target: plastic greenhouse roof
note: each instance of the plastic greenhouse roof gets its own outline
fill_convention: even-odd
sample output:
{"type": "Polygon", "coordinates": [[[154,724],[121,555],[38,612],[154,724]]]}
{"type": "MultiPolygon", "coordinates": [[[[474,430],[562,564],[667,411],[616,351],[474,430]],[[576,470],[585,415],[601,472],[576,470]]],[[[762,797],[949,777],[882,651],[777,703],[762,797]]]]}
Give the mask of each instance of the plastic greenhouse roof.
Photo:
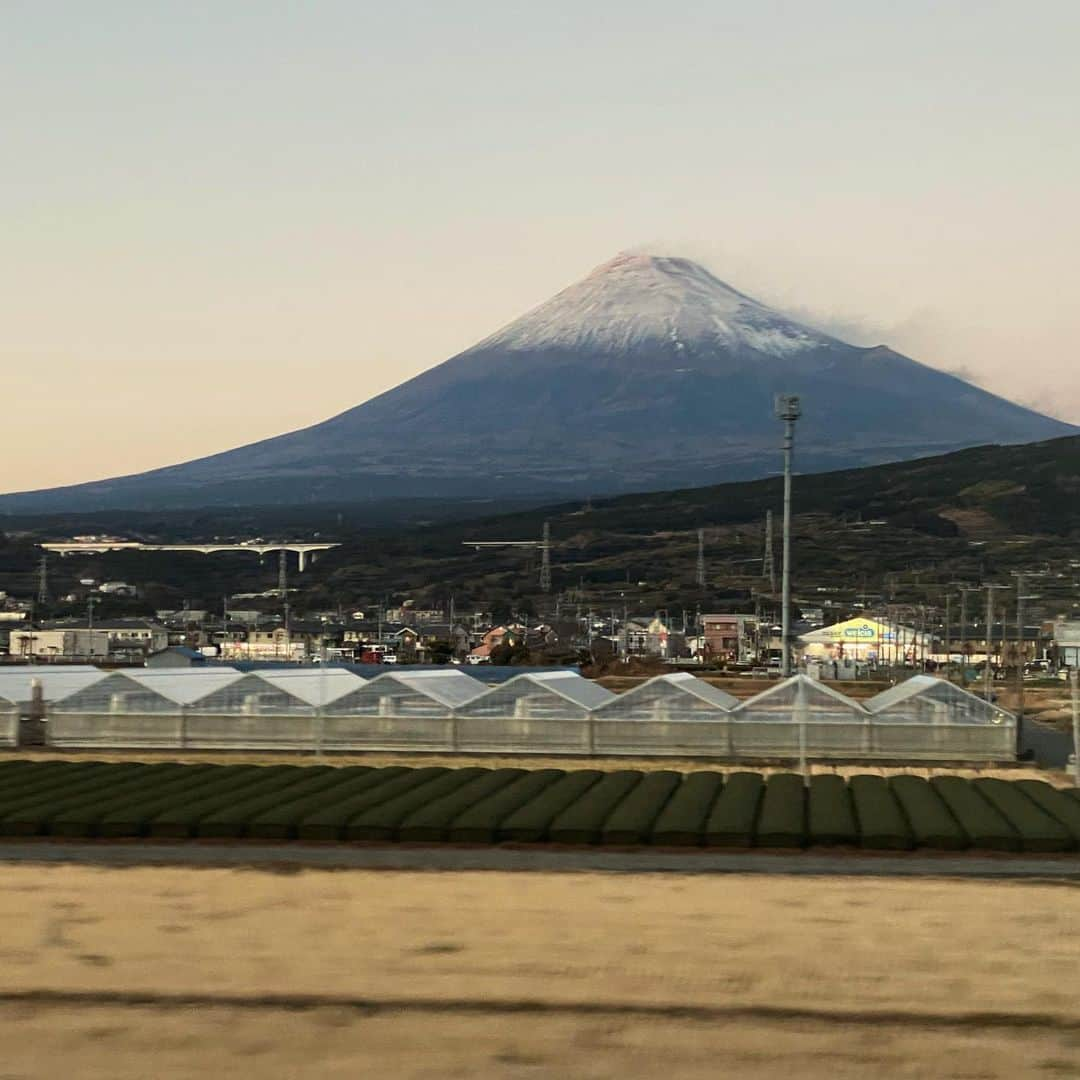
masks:
{"type": "Polygon", "coordinates": [[[28,665],[0,669],[0,696],[16,703],[30,702],[32,698],[31,681],[37,678],[42,686],[43,700],[48,701],[59,701],[106,677],[108,673],[92,666],[67,666],[59,667],[28,665]]]}
{"type": "Polygon", "coordinates": [[[373,687],[388,681],[404,686],[428,697],[449,708],[464,704],[485,693],[489,689],[481,682],[459,671],[427,670],[412,672],[391,672],[378,676],[367,684],[373,687]]]}
{"type": "Polygon", "coordinates": [[[141,669],[117,671],[113,673],[130,679],[141,687],[181,705],[190,704],[243,677],[241,673],[231,668],[206,669],[141,669]]]}
{"type": "Polygon", "coordinates": [[[327,704],[365,685],[366,680],[342,668],[328,668],[324,670],[305,669],[296,671],[273,670],[253,672],[252,675],[312,706],[327,704]]]}
{"type": "Polygon", "coordinates": [[[492,688],[489,693],[526,681],[546,688],[575,703],[589,710],[595,709],[616,699],[617,695],[596,683],[575,673],[566,671],[523,674],[510,680],[501,687],[492,688]]]}
{"type": "Polygon", "coordinates": [[[1008,711],[963,688],[946,680],[923,674],[918,674],[875,695],[864,704],[871,713],[879,713],[913,697],[944,687],[951,693],[961,695],[974,701],[990,710],[1009,715],[1008,711]]]}
{"type": "Polygon", "coordinates": [[[754,705],[792,689],[801,684],[814,693],[825,696],[859,713],[867,712],[861,704],[832,688],[803,674],[797,674],[788,678],[750,698],[739,703],[737,711],[749,710],[754,705]]]}
{"type": "MultiPolygon", "coordinates": [[[[615,697],[613,701],[621,701],[641,692],[646,688],[658,685],[670,687],[674,694],[689,694],[709,704],[725,710],[730,710],[739,704],[739,699],[723,690],[710,684],[688,672],[676,672],[655,676],[615,697]]],[[[610,706],[615,702],[607,702],[602,708],[610,706]]]]}

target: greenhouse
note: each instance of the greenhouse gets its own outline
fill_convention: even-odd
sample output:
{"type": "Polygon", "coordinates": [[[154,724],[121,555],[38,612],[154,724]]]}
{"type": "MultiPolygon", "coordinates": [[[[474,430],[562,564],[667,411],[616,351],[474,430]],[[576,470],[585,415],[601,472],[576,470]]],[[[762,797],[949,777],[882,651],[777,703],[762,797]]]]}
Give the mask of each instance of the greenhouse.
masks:
{"type": "Polygon", "coordinates": [[[42,665],[21,665],[14,667],[6,667],[0,671],[0,696],[17,704],[25,710],[33,701],[33,685],[35,680],[41,688],[42,701],[47,704],[61,700],[105,678],[107,674],[96,667],[85,665],[67,665],[54,667],[42,665]]]}
{"type": "Polygon", "coordinates": [[[184,745],[192,748],[211,749],[318,749],[321,730],[316,718],[323,707],[366,683],[346,669],[274,669],[248,673],[195,700],[187,710],[184,731],[184,745]]]}
{"type": "Polygon", "coordinates": [[[479,751],[504,751],[592,753],[592,711],[614,700],[615,695],[594,682],[568,671],[556,671],[551,673],[523,674],[487,691],[456,710],[458,743],[461,748],[479,751]]]}
{"type": "Polygon", "coordinates": [[[365,680],[344,669],[329,668],[325,670],[300,669],[296,670],[267,670],[248,673],[196,699],[191,706],[192,712],[226,714],[308,714],[365,685],[365,680]]]}
{"type": "Polygon", "coordinates": [[[924,675],[916,675],[870,698],[865,705],[873,718],[875,750],[912,757],[993,759],[1000,760],[1015,757],[1016,741],[1016,719],[1010,712],[946,680],[924,675]]]}
{"type": "Polygon", "coordinates": [[[20,714],[19,706],[14,701],[4,698],[0,698],[0,746],[7,747],[14,747],[18,745],[20,714]]]}
{"type": "Polygon", "coordinates": [[[797,756],[804,751],[810,756],[861,756],[869,751],[870,715],[862,706],[835,690],[804,675],[795,675],[740,703],[732,712],[732,751],[739,756],[797,756]]]}
{"type": "Polygon", "coordinates": [[[449,750],[454,748],[454,709],[484,693],[486,686],[462,672],[452,669],[388,672],[335,699],[322,710],[321,737],[326,747],[340,749],[385,749],[449,750]]]}
{"type": "Polygon", "coordinates": [[[657,676],[615,697],[593,712],[593,746],[597,753],[654,754],[658,755],[723,754],[728,752],[730,712],[740,701],[733,696],[686,671],[657,676]]]}
{"type": "Polygon", "coordinates": [[[78,746],[173,747],[184,746],[184,708],[200,698],[242,678],[241,674],[230,668],[216,668],[211,670],[189,669],[138,669],[115,671],[50,706],[47,733],[47,743],[57,746],[78,746]]]}

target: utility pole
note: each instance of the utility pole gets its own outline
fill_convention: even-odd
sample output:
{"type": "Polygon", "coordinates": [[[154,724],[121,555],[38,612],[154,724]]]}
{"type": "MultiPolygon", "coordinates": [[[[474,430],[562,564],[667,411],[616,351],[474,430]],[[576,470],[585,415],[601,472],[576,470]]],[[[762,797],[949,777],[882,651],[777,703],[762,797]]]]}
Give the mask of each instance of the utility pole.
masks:
{"type": "Polygon", "coordinates": [[[791,673],[790,625],[791,617],[791,480],[795,424],[801,414],[800,399],[793,395],[777,395],[774,404],[776,417],[785,422],[783,445],[784,465],[783,506],[782,575],[782,646],[781,673],[786,679],[791,673]]]}
{"type": "Polygon", "coordinates": [[[1023,721],[1025,702],[1024,669],[1025,654],[1024,649],[1024,601],[1038,599],[1038,595],[1024,593],[1025,574],[1021,572],[1016,574],[1017,601],[1017,609],[1016,613],[1017,625],[1016,671],[1017,693],[1016,715],[1018,736],[1023,721]]]}
{"type": "Polygon", "coordinates": [[[986,605],[986,660],[984,670],[984,696],[987,701],[992,700],[992,675],[991,656],[993,649],[992,632],[994,612],[993,603],[993,593],[995,589],[1000,589],[1006,587],[1001,585],[988,584],[984,586],[987,594],[986,605]]]}
{"type": "Polygon", "coordinates": [[[769,582],[770,593],[775,594],[776,588],[776,572],[773,545],[773,514],[771,509],[766,511],[762,572],[762,576],[768,578],[769,582]]]}
{"type": "Polygon", "coordinates": [[[552,585],[550,555],[551,544],[550,531],[550,520],[544,520],[541,547],[541,563],[539,579],[539,585],[542,592],[550,593],[552,585]]]}
{"type": "Polygon", "coordinates": [[[37,603],[42,608],[47,605],[48,601],[47,574],[47,556],[43,554],[39,563],[37,603]]]}
{"type": "Polygon", "coordinates": [[[705,542],[705,529],[699,528],[697,532],[697,545],[696,583],[699,588],[705,589],[706,585],[705,542]]]}
{"type": "Polygon", "coordinates": [[[946,592],[945,629],[946,678],[949,679],[951,671],[951,593],[946,592]]]}
{"type": "Polygon", "coordinates": [[[1074,663],[1069,672],[1070,676],[1074,757],[1073,770],[1074,784],[1080,787],[1080,668],[1074,663]]]}

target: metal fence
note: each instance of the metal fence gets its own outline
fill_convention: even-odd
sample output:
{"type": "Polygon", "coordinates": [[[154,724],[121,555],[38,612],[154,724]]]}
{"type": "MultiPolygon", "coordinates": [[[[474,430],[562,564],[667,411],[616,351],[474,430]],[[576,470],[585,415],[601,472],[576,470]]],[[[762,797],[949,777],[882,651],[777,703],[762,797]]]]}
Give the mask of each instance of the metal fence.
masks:
{"type": "Polygon", "coordinates": [[[47,744],[60,748],[93,748],[330,751],[410,751],[482,754],[552,754],[582,756],[709,757],[728,761],[799,757],[802,745],[808,758],[830,760],[884,760],[1011,761],[1015,756],[1015,720],[986,725],[961,722],[912,723],[869,716],[844,720],[799,719],[797,714],[767,719],[732,716],[663,720],[630,720],[590,715],[580,719],[454,716],[330,715],[313,711],[291,715],[214,715],[183,708],[173,713],[51,713],[46,728],[47,744]]]}

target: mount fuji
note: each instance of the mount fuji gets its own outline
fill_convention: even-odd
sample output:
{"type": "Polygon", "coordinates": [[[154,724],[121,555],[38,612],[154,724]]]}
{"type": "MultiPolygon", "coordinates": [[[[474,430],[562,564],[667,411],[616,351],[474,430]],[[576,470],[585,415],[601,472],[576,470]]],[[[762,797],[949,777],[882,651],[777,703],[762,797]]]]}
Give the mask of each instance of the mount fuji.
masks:
{"type": "Polygon", "coordinates": [[[1032,442],[1078,433],[1073,426],[1031,411],[882,346],[859,348],[810,328],[739,292],[688,259],[622,254],[466,351],[379,396],[312,427],[175,466],[99,482],[0,497],[0,511],[12,512],[359,501],[389,497],[541,496],[550,499],[713,483],[768,475],[779,467],[780,424],[773,418],[773,395],[799,393],[804,411],[797,435],[797,469],[815,471],[901,460],[980,444],[1032,442]]]}

